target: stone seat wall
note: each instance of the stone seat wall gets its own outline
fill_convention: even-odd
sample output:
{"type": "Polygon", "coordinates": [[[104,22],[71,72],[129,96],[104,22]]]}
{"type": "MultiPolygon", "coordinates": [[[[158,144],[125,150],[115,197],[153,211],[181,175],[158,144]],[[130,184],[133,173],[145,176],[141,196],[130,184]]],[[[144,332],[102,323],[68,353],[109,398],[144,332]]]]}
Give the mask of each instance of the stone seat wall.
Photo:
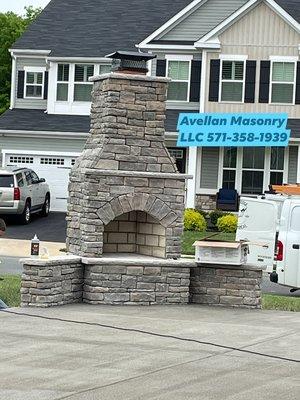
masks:
{"type": "Polygon", "coordinates": [[[185,304],[189,303],[222,306],[250,308],[261,308],[261,290],[262,270],[250,268],[246,266],[227,266],[213,265],[199,266],[192,260],[168,260],[142,256],[138,257],[119,257],[88,258],[70,257],[60,257],[47,260],[29,259],[23,260],[24,268],[22,279],[21,298],[22,306],[48,307],[78,302],[84,302],[92,304],[128,305],[185,304]]]}

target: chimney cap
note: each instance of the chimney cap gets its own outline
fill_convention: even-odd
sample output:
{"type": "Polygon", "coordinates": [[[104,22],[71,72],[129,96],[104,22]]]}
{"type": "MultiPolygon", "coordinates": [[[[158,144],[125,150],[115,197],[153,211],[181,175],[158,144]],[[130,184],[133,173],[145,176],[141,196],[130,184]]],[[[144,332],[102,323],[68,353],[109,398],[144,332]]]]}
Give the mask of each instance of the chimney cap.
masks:
{"type": "Polygon", "coordinates": [[[109,54],[105,56],[107,58],[123,60],[127,60],[144,61],[148,61],[157,57],[154,55],[146,53],[126,51],[116,51],[116,52],[109,54]]]}

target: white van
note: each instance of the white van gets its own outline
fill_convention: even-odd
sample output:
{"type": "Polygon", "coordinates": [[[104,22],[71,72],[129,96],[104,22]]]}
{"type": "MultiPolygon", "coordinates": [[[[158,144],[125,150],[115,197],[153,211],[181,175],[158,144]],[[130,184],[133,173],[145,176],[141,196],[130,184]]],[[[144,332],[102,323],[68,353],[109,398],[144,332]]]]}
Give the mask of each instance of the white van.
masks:
{"type": "Polygon", "coordinates": [[[270,274],[271,281],[286,286],[296,289],[300,288],[300,196],[293,196],[274,194],[268,194],[256,198],[246,197],[241,197],[236,240],[246,240],[252,243],[249,244],[248,264],[260,266],[266,269],[270,274]]]}

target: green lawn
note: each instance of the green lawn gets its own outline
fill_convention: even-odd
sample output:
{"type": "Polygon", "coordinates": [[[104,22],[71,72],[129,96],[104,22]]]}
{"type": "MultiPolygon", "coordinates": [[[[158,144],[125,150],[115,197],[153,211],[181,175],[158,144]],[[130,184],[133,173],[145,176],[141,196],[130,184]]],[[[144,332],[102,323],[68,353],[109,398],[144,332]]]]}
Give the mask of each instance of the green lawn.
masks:
{"type": "Polygon", "coordinates": [[[11,307],[16,307],[20,305],[20,293],[21,281],[21,277],[17,275],[7,275],[3,276],[0,276],[0,279],[4,279],[0,281],[0,299],[6,304],[11,307]]]}
{"type": "Polygon", "coordinates": [[[195,248],[193,247],[193,243],[197,240],[201,240],[210,236],[211,236],[211,240],[235,241],[235,233],[210,232],[202,232],[188,231],[184,231],[182,239],[182,254],[189,255],[194,255],[195,253],[195,248]]]}
{"type": "Polygon", "coordinates": [[[268,294],[264,294],[262,298],[262,303],[263,309],[270,310],[292,311],[296,312],[300,312],[300,298],[298,297],[289,297],[273,295],[268,294]]]}

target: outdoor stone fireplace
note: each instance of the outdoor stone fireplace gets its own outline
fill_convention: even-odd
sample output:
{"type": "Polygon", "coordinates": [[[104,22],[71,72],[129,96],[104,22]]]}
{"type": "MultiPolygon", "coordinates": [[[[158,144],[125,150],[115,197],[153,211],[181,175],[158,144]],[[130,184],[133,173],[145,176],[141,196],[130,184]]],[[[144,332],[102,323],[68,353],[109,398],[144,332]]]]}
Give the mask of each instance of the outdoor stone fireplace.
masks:
{"type": "Polygon", "coordinates": [[[91,113],[91,131],[84,150],[70,175],[68,214],[67,245],[68,252],[85,257],[100,257],[105,253],[135,253],[163,258],[179,258],[181,253],[181,238],[183,226],[182,220],[185,198],[185,176],[178,173],[174,160],[170,156],[164,144],[164,127],[167,78],[112,73],[93,78],[94,86],[91,113]]]}
{"type": "Polygon", "coordinates": [[[83,152],[77,161],[70,175],[68,212],[67,217],[67,245],[68,255],[46,259],[31,259],[23,260],[21,299],[23,306],[47,307],[79,302],[94,304],[150,305],[155,304],[185,304],[189,302],[222,306],[227,305],[238,307],[259,308],[261,295],[260,287],[262,272],[244,266],[198,265],[192,260],[181,258],[181,238],[183,227],[183,214],[185,199],[185,181],[189,177],[179,173],[164,144],[165,101],[168,79],[131,74],[113,73],[93,78],[94,84],[90,134],[83,152]]]}

